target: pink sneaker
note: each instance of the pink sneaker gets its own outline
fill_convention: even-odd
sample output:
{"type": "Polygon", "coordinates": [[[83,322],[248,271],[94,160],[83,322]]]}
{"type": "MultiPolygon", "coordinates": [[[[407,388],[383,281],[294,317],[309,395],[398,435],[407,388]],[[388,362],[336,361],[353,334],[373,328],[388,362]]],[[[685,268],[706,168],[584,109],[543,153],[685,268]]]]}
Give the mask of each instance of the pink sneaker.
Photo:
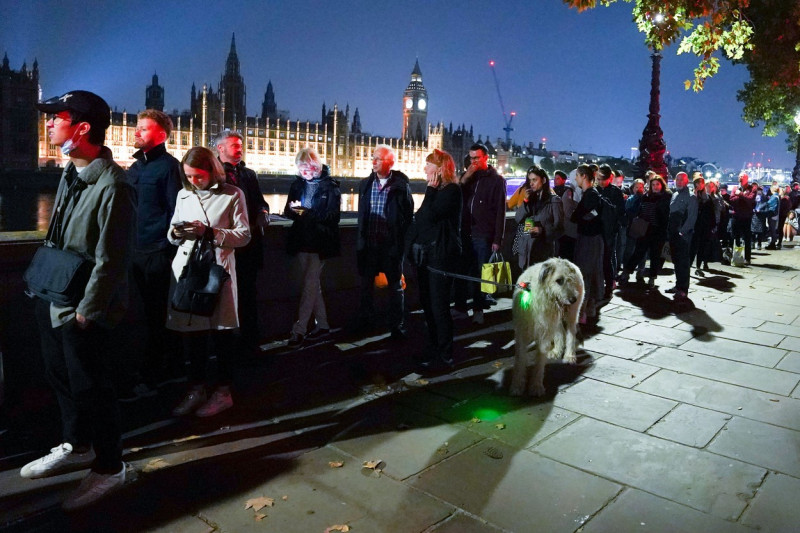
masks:
{"type": "Polygon", "coordinates": [[[233,402],[230,391],[226,388],[218,388],[204,405],[199,408],[194,414],[198,417],[210,417],[215,415],[232,407],[233,406],[233,402]]]}

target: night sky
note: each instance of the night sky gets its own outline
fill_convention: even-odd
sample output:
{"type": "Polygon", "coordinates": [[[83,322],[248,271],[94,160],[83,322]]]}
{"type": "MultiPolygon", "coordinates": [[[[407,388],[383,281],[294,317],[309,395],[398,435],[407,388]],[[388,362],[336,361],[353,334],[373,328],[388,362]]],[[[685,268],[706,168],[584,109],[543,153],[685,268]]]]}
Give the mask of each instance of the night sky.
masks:
{"type": "MultiPolygon", "coordinates": [[[[402,96],[417,57],[429,95],[428,121],[472,125],[476,136],[504,137],[502,115],[488,61],[493,58],[507,111],[516,111],[513,139],[521,144],[547,137],[547,148],[630,157],[647,121],[651,59],[631,17],[631,4],[624,3],[579,14],[558,0],[488,2],[416,1],[265,1],[214,2],[196,1],[128,2],[46,0],[27,2],[5,2],[0,28],[0,53],[7,53],[13,70],[38,58],[43,98],[85,88],[103,96],[113,108],[135,112],[144,108],[145,89],[155,72],[166,91],[166,110],[188,109],[191,83],[218,85],[235,31],[237,50],[246,87],[248,115],[259,114],[267,82],[272,80],[279,109],[288,109],[292,119],[319,121],[321,104],[359,107],[363,129],[375,135],[398,137],[401,131],[402,96]]],[[[791,169],[794,155],[786,151],[785,137],[766,138],[740,120],[741,106],[734,96],[747,77],[746,68],[723,61],[721,71],[699,95],[682,87],[698,60],[691,55],[676,56],[676,47],[666,49],[662,63],[661,124],[669,152],[676,157],[693,156],[739,170],[747,161],[791,169]]]]}

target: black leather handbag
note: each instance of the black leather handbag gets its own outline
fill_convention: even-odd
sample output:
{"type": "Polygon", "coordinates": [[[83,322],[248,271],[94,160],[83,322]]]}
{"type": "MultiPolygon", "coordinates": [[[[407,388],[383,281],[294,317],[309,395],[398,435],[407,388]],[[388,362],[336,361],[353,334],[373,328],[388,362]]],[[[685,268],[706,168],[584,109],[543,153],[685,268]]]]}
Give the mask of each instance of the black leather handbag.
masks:
{"type": "Polygon", "coordinates": [[[221,265],[217,264],[210,230],[205,232],[202,238],[195,241],[192,251],[184,268],[178,280],[171,299],[172,308],[178,311],[206,317],[213,315],[219,300],[221,290],[226,281],[230,280],[230,275],[221,265]]]}

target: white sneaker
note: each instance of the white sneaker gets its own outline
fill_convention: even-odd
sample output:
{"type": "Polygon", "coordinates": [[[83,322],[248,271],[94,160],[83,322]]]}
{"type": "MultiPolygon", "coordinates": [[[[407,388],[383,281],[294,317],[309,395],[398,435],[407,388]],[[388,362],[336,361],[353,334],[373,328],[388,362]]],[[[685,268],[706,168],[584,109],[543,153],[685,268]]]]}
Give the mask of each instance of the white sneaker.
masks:
{"type": "Polygon", "coordinates": [[[92,449],[85,453],[73,453],[73,446],[69,443],[63,443],[51,449],[51,453],[27,464],[21,469],[20,474],[23,478],[34,479],[48,477],[70,472],[81,470],[88,468],[95,458],[95,454],[92,449]]]}
{"type": "Polygon", "coordinates": [[[198,417],[209,417],[217,414],[232,407],[233,403],[231,395],[229,390],[221,389],[217,389],[203,406],[198,409],[194,414],[198,417]]]}
{"type": "Polygon", "coordinates": [[[125,483],[126,477],[127,464],[123,463],[121,471],[115,474],[107,474],[107,475],[90,472],[81,482],[77,489],[67,497],[67,499],[62,503],[62,507],[65,511],[69,511],[81,508],[93,503],[122,487],[125,483]]]}
{"type": "Polygon", "coordinates": [[[172,416],[184,416],[191,413],[199,406],[206,402],[207,396],[204,388],[200,387],[196,387],[191,389],[186,395],[178,406],[172,410],[172,416]]]}
{"type": "Polygon", "coordinates": [[[473,312],[472,323],[480,325],[484,324],[484,314],[483,310],[474,310],[473,312]]]}

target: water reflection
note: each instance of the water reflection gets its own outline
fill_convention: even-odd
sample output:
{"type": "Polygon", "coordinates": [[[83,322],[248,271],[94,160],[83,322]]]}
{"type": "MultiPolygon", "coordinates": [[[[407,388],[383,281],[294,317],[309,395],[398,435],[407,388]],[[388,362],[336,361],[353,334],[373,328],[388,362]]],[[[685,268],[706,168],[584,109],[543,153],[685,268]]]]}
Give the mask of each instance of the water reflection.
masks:
{"type": "Polygon", "coordinates": [[[19,231],[46,230],[48,226],[53,207],[55,192],[39,192],[31,190],[20,189],[0,192],[0,231],[19,231]]]}

